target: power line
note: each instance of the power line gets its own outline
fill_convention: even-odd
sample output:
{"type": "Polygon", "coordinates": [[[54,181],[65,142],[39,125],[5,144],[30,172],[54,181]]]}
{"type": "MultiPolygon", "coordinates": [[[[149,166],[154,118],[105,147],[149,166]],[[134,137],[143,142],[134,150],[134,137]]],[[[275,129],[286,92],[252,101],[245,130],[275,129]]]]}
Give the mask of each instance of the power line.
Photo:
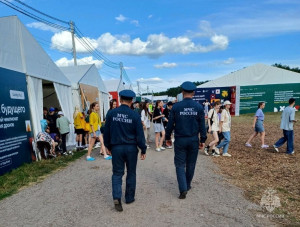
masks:
{"type": "Polygon", "coordinates": [[[19,3],[28,8],[34,11],[47,17],[60,22],[69,25],[69,22],[67,22],[52,16],[44,13],[34,8],[19,0],[14,0],[14,1],[19,3]]]}
{"type": "MultiPolygon", "coordinates": [[[[76,36],[75,37],[88,52],[97,59],[103,62],[103,64],[111,68],[118,69],[120,69],[122,76],[125,80],[131,84],[131,82],[128,75],[126,71],[121,63],[120,64],[113,62],[106,57],[99,51],[95,48],[93,46],[90,41],[86,38],[76,25],[75,26],[75,32],[76,36]]],[[[11,8],[35,20],[62,31],[70,31],[68,27],[63,26],[49,21],[49,20],[42,18],[12,3],[11,0],[0,0],[0,3],[2,3],[11,8]]],[[[56,21],[69,25],[69,22],[60,19],[47,14],[40,11],[19,0],[12,0],[24,6],[37,13],[56,21]]]]}
{"type": "Polygon", "coordinates": [[[27,11],[16,5],[7,0],[0,0],[0,2],[17,11],[33,19],[41,22],[57,29],[64,31],[68,30],[68,28],[63,26],[59,25],[56,24],[46,20],[27,11]]]}

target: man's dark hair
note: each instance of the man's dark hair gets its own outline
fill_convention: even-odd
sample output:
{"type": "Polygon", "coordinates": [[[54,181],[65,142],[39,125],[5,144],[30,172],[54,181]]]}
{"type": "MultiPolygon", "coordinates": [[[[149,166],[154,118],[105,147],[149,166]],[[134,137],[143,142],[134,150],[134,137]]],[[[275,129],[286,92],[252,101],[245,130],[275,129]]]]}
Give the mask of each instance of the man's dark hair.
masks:
{"type": "Polygon", "coordinates": [[[48,111],[48,108],[47,107],[43,107],[43,111],[48,111]]]}
{"type": "Polygon", "coordinates": [[[133,98],[132,98],[121,96],[120,99],[120,101],[127,103],[128,103],[132,102],[133,98]]]}
{"type": "Polygon", "coordinates": [[[167,104],[167,106],[173,106],[173,104],[170,100],[167,104]]]}
{"type": "Polygon", "coordinates": [[[295,98],[291,98],[290,97],[289,102],[290,105],[296,101],[295,98]]]}

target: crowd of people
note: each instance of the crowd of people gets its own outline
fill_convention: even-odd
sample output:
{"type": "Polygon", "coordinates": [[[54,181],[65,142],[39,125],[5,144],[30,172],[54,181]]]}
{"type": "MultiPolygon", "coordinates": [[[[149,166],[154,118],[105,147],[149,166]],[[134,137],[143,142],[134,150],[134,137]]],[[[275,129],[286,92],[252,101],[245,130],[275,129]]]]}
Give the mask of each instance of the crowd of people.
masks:
{"type": "MultiPolygon", "coordinates": [[[[220,156],[220,148],[223,148],[222,156],[231,157],[231,154],[228,153],[228,149],[231,138],[230,134],[231,128],[231,117],[229,109],[231,104],[230,101],[225,101],[222,106],[219,100],[212,105],[206,101],[203,103],[205,115],[207,116],[207,132],[212,135],[212,139],[204,149],[204,154],[209,155],[209,151],[211,148],[211,155],[216,157],[220,156]]],[[[295,111],[294,107],[296,99],[292,98],[289,101],[289,106],[285,108],[282,114],[280,127],[283,131],[283,137],[278,140],[273,146],[274,150],[279,153],[279,148],[287,141],[287,147],[286,154],[294,154],[294,141],[293,124],[297,122],[295,119],[295,111]]],[[[252,147],[251,142],[257,135],[260,135],[261,144],[261,148],[264,149],[269,148],[269,145],[265,144],[265,131],[264,124],[265,116],[263,110],[267,104],[264,102],[259,102],[252,124],[253,132],[244,146],[251,148],[252,147]]]]}
{"type": "MultiPolygon", "coordinates": [[[[220,156],[222,151],[222,156],[231,157],[228,151],[231,138],[231,119],[230,108],[232,103],[228,100],[223,103],[217,100],[213,103],[205,102],[201,105],[192,99],[196,88],[192,82],[184,82],[182,86],[184,100],[175,105],[172,101],[164,104],[161,100],[156,101],[154,110],[151,102],[132,102],[136,94],[130,90],[120,91],[120,108],[116,100],[110,100],[110,108],[103,120],[99,115],[99,103],[95,102],[90,105],[89,111],[83,112],[76,107],[73,115],[77,146],[77,150],[88,149],[86,160],[91,161],[96,160],[91,155],[92,150],[98,142],[100,147],[100,154],[107,160],[112,160],[113,171],[112,182],[114,204],[117,211],[123,211],[121,202],[122,190],[122,179],[126,165],[127,170],[125,199],[128,204],[134,202],[136,183],[136,171],[138,148],[140,149],[142,161],[146,158],[146,150],[150,147],[151,139],[151,127],[153,126],[155,137],[155,151],[159,152],[172,147],[174,140],[174,161],[180,195],[178,199],[185,199],[188,191],[190,190],[199,150],[203,148],[206,155],[220,156]],[[207,134],[211,136],[211,140],[207,142],[207,134]]],[[[41,151],[48,150],[48,155],[43,152],[42,157],[56,157],[57,152],[63,155],[72,155],[72,152],[67,152],[66,143],[66,137],[70,131],[70,121],[64,116],[63,112],[52,107],[48,110],[44,107],[44,119],[40,122],[44,131],[37,134],[38,147],[41,151]]],[[[272,146],[277,153],[279,148],[287,141],[287,154],[294,154],[294,137],[293,126],[297,121],[295,117],[295,98],[290,98],[289,105],[283,110],[280,127],[283,131],[283,136],[272,146]]],[[[252,124],[253,131],[245,146],[250,148],[252,140],[260,133],[261,149],[269,148],[265,143],[264,115],[263,110],[266,106],[266,102],[259,102],[252,124]]]]}
{"type": "MultiPolygon", "coordinates": [[[[95,157],[91,157],[91,152],[94,147],[100,147],[100,155],[102,155],[106,161],[112,158],[109,150],[104,146],[103,135],[105,127],[105,119],[101,119],[99,115],[99,103],[95,102],[90,105],[89,111],[85,112],[76,107],[73,116],[76,139],[76,150],[88,149],[86,161],[94,161],[95,157]]],[[[219,100],[212,104],[206,100],[203,104],[204,113],[206,118],[206,123],[207,133],[211,134],[212,140],[210,140],[204,148],[204,154],[217,157],[221,155],[220,149],[223,149],[222,156],[231,157],[228,150],[231,137],[230,133],[231,129],[230,101],[225,101],[222,105],[219,100]]],[[[151,138],[151,125],[154,129],[155,147],[155,151],[159,152],[164,150],[173,148],[171,141],[166,140],[165,136],[165,132],[169,119],[169,115],[174,103],[170,102],[165,103],[161,100],[157,100],[154,105],[154,110],[152,107],[152,103],[148,101],[142,102],[135,101],[131,106],[131,109],[138,113],[141,118],[147,148],[150,148],[151,138]]],[[[51,107],[48,109],[44,106],[43,113],[45,118],[41,121],[42,131],[37,135],[38,147],[40,151],[48,150],[47,157],[55,157],[58,155],[73,155],[72,151],[67,151],[66,142],[66,138],[70,131],[70,122],[58,108],[51,107]]],[[[253,132],[245,144],[246,147],[252,147],[251,142],[258,135],[260,135],[261,145],[261,149],[269,148],[269,145],[265,144],[264,114],[265,102],[259,102],[252,124],[253,132]]],[[[285,136],[272,146],[276,151],[284,142],[288,142],[288,153],[293,153],[293,133],[291,133],[292,125],[296,121],[288,122],[288,119],[294,119],[293,105],[296,104],[290,103],[291,107],[286,109],[289,113],[289,117],[282,117],[281,127],[285,136]]],[[[110,101],[110,108],[107,114],[118,106],[117,101],[114,99],[110,101]]],[[[290,99],[290,102],[295,101],[294,99],[290,99]]]]}

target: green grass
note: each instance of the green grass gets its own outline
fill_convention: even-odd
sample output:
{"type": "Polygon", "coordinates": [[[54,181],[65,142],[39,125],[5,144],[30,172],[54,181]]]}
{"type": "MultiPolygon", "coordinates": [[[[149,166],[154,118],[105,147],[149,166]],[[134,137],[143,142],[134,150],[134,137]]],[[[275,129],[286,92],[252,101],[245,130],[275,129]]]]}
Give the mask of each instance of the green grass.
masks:
{"type": "Polygon", "coordinates": [[[82,151],[80,152],[75,152],[73,156],[59,157],[55,159],[48,160],[44,160],[23,165],[16,169],[0,177],[0,200],[4,199],[4,198],[8,197],[17,192],[22,188],[27,186],[33,183],[38,182],[45,178],[48,175],[56,170],[66,167],[69,163],[74,161],[86,154],[86,151],[82,151]]]}

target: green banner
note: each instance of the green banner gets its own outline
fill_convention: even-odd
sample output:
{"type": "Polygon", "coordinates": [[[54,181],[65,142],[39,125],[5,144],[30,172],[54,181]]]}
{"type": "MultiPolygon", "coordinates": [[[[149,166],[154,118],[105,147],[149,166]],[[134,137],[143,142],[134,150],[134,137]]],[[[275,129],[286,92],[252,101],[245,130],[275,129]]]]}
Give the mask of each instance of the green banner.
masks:
{"type": "Polygon", "coordinates": [[[266,85],[244,86],[240,86],[240,114],[251,113],[255,113],[259,102],[265,102],[266,106],[263,112],[279,112],[283,111],[286,106],[288,106],[288,100],[292,97],[296,99],[296,108],[299,109],[300,93],[300,84],[276,84],[272,85],[266,85]]]}

